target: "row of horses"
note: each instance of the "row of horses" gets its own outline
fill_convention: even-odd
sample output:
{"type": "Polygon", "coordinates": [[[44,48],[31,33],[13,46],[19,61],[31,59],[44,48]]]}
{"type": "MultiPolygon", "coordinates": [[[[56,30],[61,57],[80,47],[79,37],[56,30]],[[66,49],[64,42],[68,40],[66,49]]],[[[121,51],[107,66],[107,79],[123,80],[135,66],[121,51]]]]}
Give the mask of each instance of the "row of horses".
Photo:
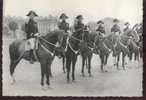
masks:
{"type": "MultiPolygon", "coordinates": [[[[56,30],[49,33],[44,36],[41,36],[37,38],[38,42],[38,49],[36,50],[37,60],[40,64],[41,68],[41,86],[44,86],[44,77],[46,77],[46,83],[49,87],[50,85],[50,76],[52,76],[51,69],[51,65],[55,56],[59,56],[58,57],[63,59],[63,71],[67,73],[67,82],[70,82],[70,77],[71,69],[72,67],[72,81],[75,81],[75,67],[78,55],[82,55],[82,76],[85,76],[84,72],[84,68],[85,64],[88,69],[89,76],[92,76],[91,71],[91,62],[93,54],[98,54],[100,58],[101,62],[101,63],[100,67],[102,72],[106,72],[106,70],[104,70],[104,67],[107,63],[108,58],[110,53],[113,53],[113,58],[114,56],[117,60],[116,65],[118,70],[119,66],[119,60],[121,52],[122,54],[122,66],[124,70],[125,68],[125,57],[128,56],[131,60],[133,54],[135,55],[135,59],[139,60],[139,57],[142,57],[142,47],[141,43],[135,43],[135,42],[130,36],[123,34],[119,36],[118,36],[114,34],[110,34],[104,37],[99,34],[101,33],[95,32],[89,33],[88,31],[84,31],[84,33],[82,34],[73,33],[70,37],[64,31],[60,30],[56,30]],[[58,44],[60,45],[55,45],[58,44]]],[[[11,43],[9,47],[10,61],[10,74],[12,78],[13,84],[15,81],[14,72],[17,65],[21,60],[21,59],[30,60],[29,53],[29,51],[24,50],[26,40],[15,40],[15,41],[11,43]]]]}

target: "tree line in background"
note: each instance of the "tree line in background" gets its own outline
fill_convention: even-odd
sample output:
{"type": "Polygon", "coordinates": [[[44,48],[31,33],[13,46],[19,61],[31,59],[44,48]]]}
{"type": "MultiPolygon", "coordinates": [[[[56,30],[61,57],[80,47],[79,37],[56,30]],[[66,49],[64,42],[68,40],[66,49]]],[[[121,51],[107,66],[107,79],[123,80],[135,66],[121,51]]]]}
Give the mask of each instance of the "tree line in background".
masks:
{"type": "MultiPolygon", "coordinates": [[[[14,38],[20,38],[25,37],[26,33],[25,32],[25,24],[27,21],[27,19],[25,18],[20,17],[16,17],[6,16],[8,17],[3,17],[3,36],[7,38],[7,37],[14,38]]],[[[57,16],[55,16],[49,15],[48,17],[44,17],[40,16],[37,18],[36,19],[36,20],[38,24],[38,28],[40,33],[48,33],[48,32],[58,28],[57,25],[57,24],[59,20],[57,16]]],[[[105,28],[106,34],[110,34],[111,32],[110,33],[111,28],[113,25],[113,19],[115,18],[107,17],[102,19],[100,19],[104,22],[104,26],[105,28]]],[[[93,22],[88,22],[87,24],[89,27],[90,31],[95,31],[97,28],[98,27],[96,22],[92,21],[93,22]]],[[[124,24],[125,23],[121,21],[120,20],[119,25],[121,29],[122,32],[123,30],[124,24]]],[[[73,25],[70,25],[70,27],[73,27],[73,25]]]]}
{"type": "MultiPolygon", "coordinates": [[[[8,16],[4,17],[3,18],[3,37],[18,38],[17,35],[21,35],[21,36],[25,37],[26,33],[25,32],[25,24],[27,21],[27,19],[26,18],[18,17],[12,16],[14,17],[8,16]]],[[[38,21],[38,25],[39,33],[41,30],[41,33],[44,33],[51,31],[51,29],[55,29],[57,25],[58,21],[58,18],[55,16],[49,15],[48,17],[44,17],[40,16],[37,18],[36,19],[37,23],[38,21]],[[45,27],[46,29],[43,28],[45,27]],[[43,29],[41,29],[42,27],[43,29]],[[44,29],[44,32],[43,31],[44,29]]]]}

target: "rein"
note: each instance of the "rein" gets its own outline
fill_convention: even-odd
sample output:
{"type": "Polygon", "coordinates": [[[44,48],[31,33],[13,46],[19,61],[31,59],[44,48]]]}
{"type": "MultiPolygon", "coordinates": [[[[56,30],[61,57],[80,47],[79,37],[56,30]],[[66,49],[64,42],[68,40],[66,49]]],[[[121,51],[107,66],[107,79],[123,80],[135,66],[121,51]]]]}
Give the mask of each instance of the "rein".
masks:
{"type": "Polygon", "coordinates": [[[70,37],[80,42],[84,41],[73,36],[70,37]]]}
{"type": "Polygon", "coordinates": [[[52,55],[50,56],[54,56],[54,49],[52,53],[49,49],[47,49],[43,44],[42,45],[38,39],[38,42],[43,49],[50,54],[52,55]]]}
{"type": "Polygon", "coordinates": [[[49,44],[53,46],[57,47],[57,45],[50,42],[49,42],[43,38],[41,37],[39,37],[40,39],[49,44]]]}
{"type": "Polygon", "coordinates": [[[39,37],[38,42],[43,49],[50,54],[52,55],[50,56],[54,56],[54,49],[52,53],[49,49],[48,49],[41,43],[39,39],[43,40],[44,42],[51,45],[55,47],[57,47],[57,45],[50,42],[41,37],[39,37]]]}
{"type": "Polygon", "coordinates": [[[67,45],[66,43],[65,51],[67,51],[67,47],[69,44],[69,46],[74,53],[76,54],[80,51],[78,50],[74,50],[69,41],[70,38],[72,38],[80,42],[83,41],[73,36],[70,37],[68,37],[66,41],[67,45]]]}
{"type": "Polygon", "coordinates": [[[103,41],[103,45],[107,50],[108,48],[109,53],[111,50],[103,41]]]}
{"type": "Polygon", "coordinates": [[[68,44],[72,51],[76,54],[80,51],[78,50],[74,50],[69,42],[68,43],[68,44]]]}

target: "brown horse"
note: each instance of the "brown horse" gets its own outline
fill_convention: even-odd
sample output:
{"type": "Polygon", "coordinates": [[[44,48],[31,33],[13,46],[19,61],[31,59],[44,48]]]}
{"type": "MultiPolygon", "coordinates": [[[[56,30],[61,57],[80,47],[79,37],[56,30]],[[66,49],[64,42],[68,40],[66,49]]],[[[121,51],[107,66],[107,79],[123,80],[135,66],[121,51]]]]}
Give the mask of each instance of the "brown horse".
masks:
{"type": "MultiPolygon", "coordinates": [[[[39,43],[38,44],[38,50],[37,48],[36,53],[38,60],[39,64],[40,62],[41,68],[41,86],[44,86],[44,77],[46,77],[46,83],[49,87],[50,84],[50,80],[49,79],[51,72],[51,65],[55,55],[56,55],[56,54],[60,54],[61,50],[59,53],[57,53],[57,49],[58,51],[62,43],[62,39],[63,39],[65,33],[63,32],[65,31],[56,30],[54,31],[53,31],[49,33],[44,36],[42,36],[38,38],[39,43]],[[59,45],[60,46],[56,46],[57,42],[59,45]]],[[[13,77],[14,71],[17,65],[21,60],[22,59],[24,59],[28,61],[30,60],[29,51],[27,51],[23,48],[25,48],[25,44],[26,40],[15,40],[12,44],[11,43],[9,47],[10,61],[10,75],[13,77]]],[[[13,81],[15,81],[14,78],[13,79],[13,81]]],[[[58,56],[60,55],[57,55],[57,57],[58,56]]]]}

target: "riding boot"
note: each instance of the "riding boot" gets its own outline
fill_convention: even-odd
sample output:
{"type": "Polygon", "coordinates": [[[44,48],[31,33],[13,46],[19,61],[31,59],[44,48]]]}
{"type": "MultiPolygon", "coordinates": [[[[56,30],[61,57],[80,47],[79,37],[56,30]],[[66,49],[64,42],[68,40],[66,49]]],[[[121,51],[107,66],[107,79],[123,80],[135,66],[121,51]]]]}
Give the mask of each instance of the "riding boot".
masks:
{"type": "Polygon", "coordinates": [[[34,63],[33,56],[33,50],[30,50],[30,64],[33,64],[34,63]]]}

